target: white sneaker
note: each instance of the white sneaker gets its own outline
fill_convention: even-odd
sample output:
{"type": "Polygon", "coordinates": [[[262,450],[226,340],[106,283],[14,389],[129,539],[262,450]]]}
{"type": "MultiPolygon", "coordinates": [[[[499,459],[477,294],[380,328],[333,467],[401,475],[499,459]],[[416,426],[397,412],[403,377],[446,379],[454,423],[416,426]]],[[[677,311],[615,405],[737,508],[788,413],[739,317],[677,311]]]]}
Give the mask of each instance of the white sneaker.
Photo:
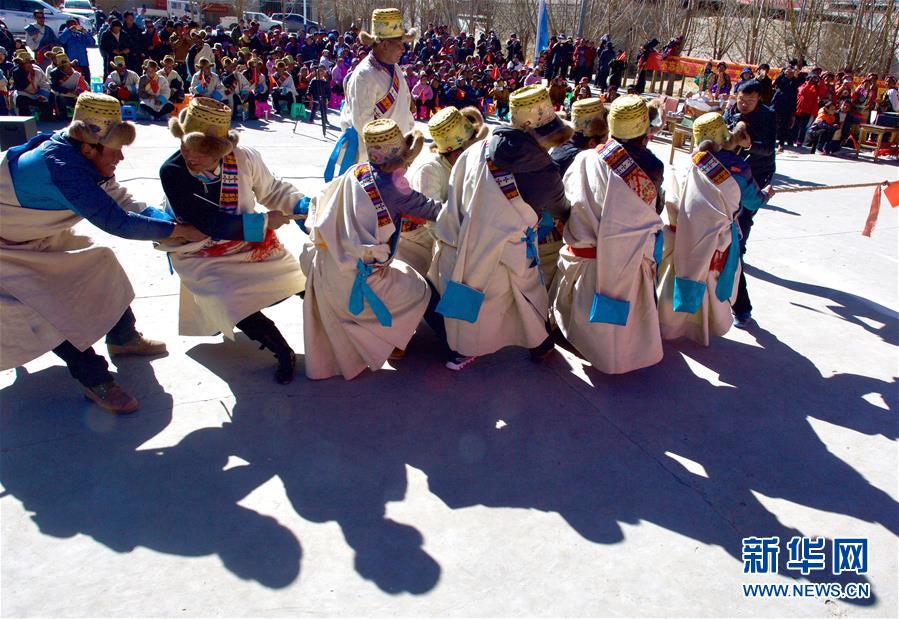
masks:
{"type": "Polygon", "coordinates": [[[466,366],[472,363],[477,357],[471,356],[466,356],[458,355],[451,360],[446,362],[445,367],[451,370],[455,371],[459,371],[463,370],[466,366]]]}

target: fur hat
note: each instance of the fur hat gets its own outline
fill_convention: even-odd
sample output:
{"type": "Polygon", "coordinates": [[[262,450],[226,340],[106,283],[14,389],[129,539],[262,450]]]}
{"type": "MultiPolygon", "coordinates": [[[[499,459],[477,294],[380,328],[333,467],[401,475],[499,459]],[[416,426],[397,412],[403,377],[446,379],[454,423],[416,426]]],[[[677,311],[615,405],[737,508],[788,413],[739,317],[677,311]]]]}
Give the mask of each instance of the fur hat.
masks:
{"type": "Polygon", "coordinates": [[[211,98],[203,97],[194,97],[186,108],[182,109],[178,117],[169,119],[169,127],[172,134],[191,150],[208,154],[219,159],[231,152],[239,139],[238,133],[230,128],[232,111],[230,107],[211,98]]]}
{"type": "Polygon", "coordinates": [[[513,127],[527,131],[532,131],[543,146],[550,148],[560,145],[569,140],[573,134],[573,129],[561,120],[554,110],[548,91],[544,86],[535,84],[518,89],[510,94],[510,113],[511,123],[513,127]]]}
{"type": "Polygon", "coordinates": [[[23,48],[16,51],[14,55],[13,60],[15,64],[21,64],[27,62],[34,63],[34,58],[30,51],[23,48]]]}
{"type": "Polygon", "coordinates": [[[607,112],[601,99],[594,97],[578,100],[572,104],[571,115],[571,122],[575,131],[582,134],[586,137],[605,137],[608,133],[608,129],[606,121],[607,112]]]}
{"type": "Polygon", "coordinates": [[[428,122],[429,131],[434,142],[435,150],[439,153],[445,154],[458,150],[463,150],[475,142],[486,137],[489,130],[485,125],[481,114],[475,107],[469,107],[461,112],[452,105],[442,109],[432,118],[428,122]]]}
{"type": "Polygon", "coordinates": [[[385,40],[394,39],[401,39],[405,42],[413,41],[418,35],[417,29],[413,28],[406,30],[403,25],[403,13],[398,9],[394,8],[374,9],[371,20],[371,33],[364,31],[359,32],[359,39],[365,46],[372,46],[385,40]]]}
{"type": "Polygon", "coordinates": [[[72,120],[66,131],[68,137],[74,140],[89,144],[98,144],[114,149],[119,149],[132,143],[137,135],[134,125],[129,122],[122,121],[121,114],[121,104],[119,100],[109,95],[89,92],[82,92],[76,100],[72,120]]]}
{"type": "Polygon", "coordinates": [[[363,140],[371,163],[380,167],[398,165],[407,165],[415,159],[421,150],[423,143],[423,137],[421,133],[415,130],[404,136],[395,121],[391,119],[379,119],[368,122],[363,129],[363,140]]]}
{"type": "Polygon", "coordinates": [[[611,134],[615,139],[628,140],[646,135],[650,127],[649,111],[646,102],[640,97],[636,95],[627,95],[618,97],[614,100],[609,111],[608,120],[611,134]]]}

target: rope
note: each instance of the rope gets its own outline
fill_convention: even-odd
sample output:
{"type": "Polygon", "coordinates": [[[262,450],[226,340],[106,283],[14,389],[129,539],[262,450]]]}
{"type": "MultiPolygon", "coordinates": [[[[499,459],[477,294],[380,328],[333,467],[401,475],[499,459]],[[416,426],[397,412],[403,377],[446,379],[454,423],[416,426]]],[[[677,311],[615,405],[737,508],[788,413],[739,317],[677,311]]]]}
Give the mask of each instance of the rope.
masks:
{"type": "Polygon", "coordinates": [[[883,185],[888,185],[890,181],[881,181],[883,182],[878,182],[855,184],[850,184],[827,186],[795,187],[787,187],[783,188],[775,186],[773,188],[777,194],[784,193],[803,192],[823,190],[842,189],[856,188],[873,187],[883,185]]]}

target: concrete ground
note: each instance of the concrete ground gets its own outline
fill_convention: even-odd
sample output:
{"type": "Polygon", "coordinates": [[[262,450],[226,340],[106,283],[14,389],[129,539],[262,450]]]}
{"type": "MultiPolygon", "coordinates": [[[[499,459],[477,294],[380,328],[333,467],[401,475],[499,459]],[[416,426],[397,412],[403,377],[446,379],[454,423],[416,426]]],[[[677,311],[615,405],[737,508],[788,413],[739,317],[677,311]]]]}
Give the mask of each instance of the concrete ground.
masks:
{"type": "MultiPolygon", "coordinates": [[[[86,402],[58,359],[48,354],[22,368],[0,374],[2,616],[624,616],[897,616],[897,343],[897,210],[884,205],[872,239],[860,235],[869,208],[871,189],[784,193],[757,216],[746,261],[757,326],[747,332],[733,330],[706,349],[686,342],[668,343],[659,365],[623,376],[605,376],[561,348],[543,365],[534,365],[523,350],[509,349],[480,360],[458,375],[442,368],[426,326],[413,340],[405,360],[353,380],[308,381],[302,375],[288,388],[272,382],[273,358],[242,336],[235,342],[177,336],[178,281],[150,244],[114,239],[83,223],[81,228],[116,250],[134,285],[139,329],[168,343],[169,355],[151,360],[127,358],[114,362],[120,382],[142,401],[138,415],[116,419],[86,402]],[[869,570],[863,576],[787,570],[787,540],[792,536],[868,538],[869,570]],[[745,598],[741,583],[869,582],[873,596],[869,600],[745,598]],[[780,537],[780,574],[743,574],[741,539],[752,535],[780,537]]],[[[314,193],[337,131],[322,140],[320,128],[273,120],[242,131],[241,142],[259,149],[275,173],[314,193]]],[[[816,186],[899,178],[896,165],[788,153],[778,157],[777,185],[816,186]]],[[[158,166],[177,146],[159,124],[142,126],[117,175],[140,199],[159,201],[158,166]]],[[[302,354],[302,300],[294,298],[266,311],[302,354]]],[[[296,252],[302,236],[294,227],[281,238],[296,252]]],[[[672,173],[685,171],[688,156],[678,152],[672,173]]],[[[667,143],[652,146],[667,161],[667,143]]]]}

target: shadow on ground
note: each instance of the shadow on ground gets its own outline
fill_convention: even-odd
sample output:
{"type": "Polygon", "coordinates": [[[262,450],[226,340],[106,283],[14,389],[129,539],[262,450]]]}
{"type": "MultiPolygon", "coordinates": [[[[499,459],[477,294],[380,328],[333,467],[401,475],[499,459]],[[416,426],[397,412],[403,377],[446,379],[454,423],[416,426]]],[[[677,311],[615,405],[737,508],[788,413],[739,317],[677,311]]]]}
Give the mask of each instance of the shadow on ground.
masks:
{"type": "MultiPolygon", "coordinates": [[[[260,357],[249,342],[198,345],[187,354],[229,384],[236,401],[227,423],[189,433],[173,447],[137,449],[171,422],[172,398],[161,391],[148,364],[128,363],[128,385],[144,385],[142,413],[131,419],[112,419],[85,404],[73,413],[71,381],[60,366],[20,378],[2,393],[2,483],[7,493],[21,501],[43,533],[63,538],[82,533],[121,553],[140,546],[183,556],[219,555],[232,573],[277,589],[298,577],[302,550],[293,533],[270,518],[236,504],[242,497],[277,475],[295,511],[307,521],[337,523],[355,555],[355,571],[387,593],[432,591],[441,577],[440,558],[428,555],[418,529],[385,517],[385,503],[404,499],[407,464],[426,473],[430,491],[453,510],[473,506],[525,508],[558,513],[585,539],[602,544],[625,543],[621,524],[647,521],[707,545],[719,546],[734,558],[734,574],[742,573],[742,537],[778,535],[783,547],[793,535],[817,535],[787,527],[759,501],[758,494],[875,523],[899,534],[896,502],[826,448],[808,420],[817,419],[872,435],[897,437],[896,384],[848,374],[824,378],[812,363],[761,328],[753,332],[757,346],[718,338],[708,350],[682,342],[668,347],[662,364],[623,376],[606,376],[557,355],[535,367],[521,350],[502,350],[456,375],[439,366],[431,333],[424,328],[394,371],[366,374],[353,381],[298,381],[287,389],[270,383],[270,359],[260,357]],[[693,374],[697,363],[718,374],[717,384],[693,374]],[[881,393],[888,411],[868,403],[862,395],[881,393]],[[222,470],[231,455],[248,464],[222,470]],[[687,469],[685,459],[702,467],[687,469]]],[[[848,294],[803,285],[804,291],[838,301],[850,317],[867,311],[848,294]]],[[[812,573],[811,581],[864,582],[864,577],[812,573]]],[[[783,549],[780,573],[799,578],[785,567],[783,549]]],[[[773,280],[755,268],[752,275],[773,280]]]]}

